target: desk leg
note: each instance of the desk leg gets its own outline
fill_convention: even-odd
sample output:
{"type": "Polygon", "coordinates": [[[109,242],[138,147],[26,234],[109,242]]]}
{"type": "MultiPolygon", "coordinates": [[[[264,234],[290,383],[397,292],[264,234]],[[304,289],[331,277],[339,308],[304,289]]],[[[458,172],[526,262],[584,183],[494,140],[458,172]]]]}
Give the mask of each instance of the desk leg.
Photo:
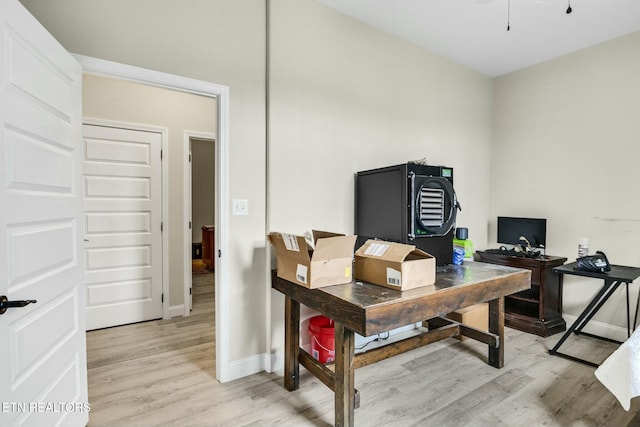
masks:
{"type": "Polygon", "coordinates": [[[626,287],[626,296],[627,316],[627,323],[628,339],[631,335],[630,317],[629,298],[629,283],[627,282],[625,283],[626,287]]]}
{"type": "Polygon", "coordinates": [[[300,322],[300,304],[289,297],[285,297],[285,355],[284,382],[285,388],[290,391],[295,390],[299,388],[299,368],[300,322]]]}
{"type": "Polygon", "coordinates": [[[567,330],[553,348],[549,350],[549,354],[558,356],[594,367],[598,367],[598,364],[557,351],[560,347],[573,332],[584,335],[609,341],[611,340],[594,335],[582,332],[582,330],[595,314],[604,304],[615,290],[619,286],[620,282],[611,281],[605,280],[602,288],[592,299],[587,306],[574,322],[567,330]]]}
{"type": "Polygon", "coordinates": [[[499,339],[497,348],[489,346],[488,351],[488,359],[490,365],[496,368],[502,368],[504,365],[504,297],[500,297],[500,298],[489,301],[489,332],[498,335],[499,339]]]}
{"type": "Polygon", "coordinates": [[[354,379],[354,370],[355,336],[353,331],[346,328],[341,324],[335,321],[334,325],[335,337],[335,383],[334,387],[335,399],[335,427],[354,426],[355,389],[354,379]]]}
{"type": "Polygon", "coordinates": [[[589,304],[587,308],[584,312],[585,316],[580,320],[581,315],[576,321],[575,332],[577,335],[581,334],[583,329],[617,289],[622,282],[617,281],[605,280],[602,289],[592,301],[597,301],[596,305],[589,304]]]}

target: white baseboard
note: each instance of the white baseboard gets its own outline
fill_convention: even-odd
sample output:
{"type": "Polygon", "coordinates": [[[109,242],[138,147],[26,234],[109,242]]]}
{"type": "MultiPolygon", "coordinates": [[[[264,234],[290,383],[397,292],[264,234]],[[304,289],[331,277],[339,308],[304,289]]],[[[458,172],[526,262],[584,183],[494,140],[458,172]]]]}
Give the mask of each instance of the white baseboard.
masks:
{"type": "Polygon", "coordinates": [[[273,353],[267,356],[267,364],[265,368],[265,372],[275,372],[284,370],[284,353],[273,353]]]}
{"type": "Polygon", "coordinates": [[[270,372],[268,364],[267,365],[269,359],[268,355],[263,353],[258,355],[248,357],[248,358],[230,362],[224,378],[219,380],[222,382],[226,382],[230,381],[264,371],[270,372]]]}
{"type": "MultiPolygon", "coordinates": [[[[619,341],[626,341],[628,338],[626,327],[621,327],[591,320],[583,329],[583,331],[589,333],[600,336],[619,341]]],[[[577,320],[577,316],[563,313],[568,328],[577,320]]]]}
{"type": "MultiPolygon", "coordinates": [[[[231,362],[225,374],[224,378],[220,378],[220,382],[227,382],[263,371],[270,372],[269,358],[267,354],[259,354],[243,359],[231,362]]],[[[179,317],[184,315],[184,304],[179,304],[181,305],[170,306],[169,311],[169,318],[179,317]]],[[[284,366],[284,362],[282,360],[282,366],[284,366]]]]}
{"type": "Polygon", "coordinates": [[[171,306],[169,308],[169,318],[179,317],[184,315],[184,304],[179,304],[181,305],[171,306]]]}

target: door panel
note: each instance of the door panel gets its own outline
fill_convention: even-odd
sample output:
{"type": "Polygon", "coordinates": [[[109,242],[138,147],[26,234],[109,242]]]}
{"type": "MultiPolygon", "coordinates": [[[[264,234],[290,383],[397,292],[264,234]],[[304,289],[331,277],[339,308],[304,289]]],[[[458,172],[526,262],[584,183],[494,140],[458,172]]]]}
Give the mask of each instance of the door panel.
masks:
{"type": "Polygon", "coordinates": [[[9,255],[7,262],[7,276],[11,291],[17,291],[21,288],[29,285],[35,281],[43,280],[48,276],[53,275],[60,269],[72,268],[77,261],[76,244],[76,230],[73,222],[61,221],[63,222],[50,222],[37,225],[30,225],[22,226],[14,225],[7,228],[7,248],[9,255]],[[34,259],[40,260],[35,263],[34,259]]]}
{"type": "Polygon", "coordinates": [[[36,299],[37,303],[21,308],[10,308],[0,316],[0,369],[0,401],[15,403],[11,410],[0,412],[0,425],[57,425],[80,426],[88,423],[85,328],[85,294],[81,259],[82,241],[81,72],[81,67],[16,0],[1,0],[0,5],[0,169],[0,293],[10,300],[36,299]],[[50,411],[42,410],[46,405],[69,404],[50,411]]]}
{"type": "Polygon", "coordinates": [[[154,319],[162,317],[162,291],[161,178],[161,158],[162,134],[154,132],[84,124],[84,221],[85,243],[84,264],[87,287],[87,329],[94,329],[154,319]]]}

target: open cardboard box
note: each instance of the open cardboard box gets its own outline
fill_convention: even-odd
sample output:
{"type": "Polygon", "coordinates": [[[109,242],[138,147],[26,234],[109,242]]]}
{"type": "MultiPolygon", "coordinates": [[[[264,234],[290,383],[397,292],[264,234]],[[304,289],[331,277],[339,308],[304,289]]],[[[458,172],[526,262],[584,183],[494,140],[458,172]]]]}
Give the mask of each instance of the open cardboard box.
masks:
{"type": "Polygon", "coordinates": [[[336,233],[317,231],[313,230],[315,248],[310,247],[303,236],[291,234],[274,232],[269,233],[268,237],[277,254],[277,275],[284,279],[308,288],[316,288],[352,282],[353,254],[356,236],[347,236],[336,233]]]}
{"type": "Polygon", "coordinates": [[[355,279],[372,283],[401,291],[434,284],[435,280],[435,257],[411,245],[375,240],[369,240],[355,252],[355,279]]]}
{"type": "MultiPolygon", "coordinates": [[[[481,303],[461,309],[446,315],[446,317],[455,321],[484,331],[488,331],[488,303],[481,303]]],[[[465,340],[467,337],[461,335],[454,337],[460,340],[465,340]]]]}

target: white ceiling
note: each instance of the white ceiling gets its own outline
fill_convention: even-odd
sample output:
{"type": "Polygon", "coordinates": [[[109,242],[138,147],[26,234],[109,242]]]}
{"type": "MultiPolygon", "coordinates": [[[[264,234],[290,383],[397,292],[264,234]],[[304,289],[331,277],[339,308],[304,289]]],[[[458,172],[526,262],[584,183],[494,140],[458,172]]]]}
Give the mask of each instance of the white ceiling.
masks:
{"type": "Polygon", "coordinates": [[[568,0],[509,0],[494,0],[316,0],[344,14],[401,38],[492,77],[497,76],[557,57],[633,32],[640,31],[640,0],[571,0],[572,13],[567,14],[568,0]],[[510,30],[507,31],[507,17],[510,16],[510,30]]]}

